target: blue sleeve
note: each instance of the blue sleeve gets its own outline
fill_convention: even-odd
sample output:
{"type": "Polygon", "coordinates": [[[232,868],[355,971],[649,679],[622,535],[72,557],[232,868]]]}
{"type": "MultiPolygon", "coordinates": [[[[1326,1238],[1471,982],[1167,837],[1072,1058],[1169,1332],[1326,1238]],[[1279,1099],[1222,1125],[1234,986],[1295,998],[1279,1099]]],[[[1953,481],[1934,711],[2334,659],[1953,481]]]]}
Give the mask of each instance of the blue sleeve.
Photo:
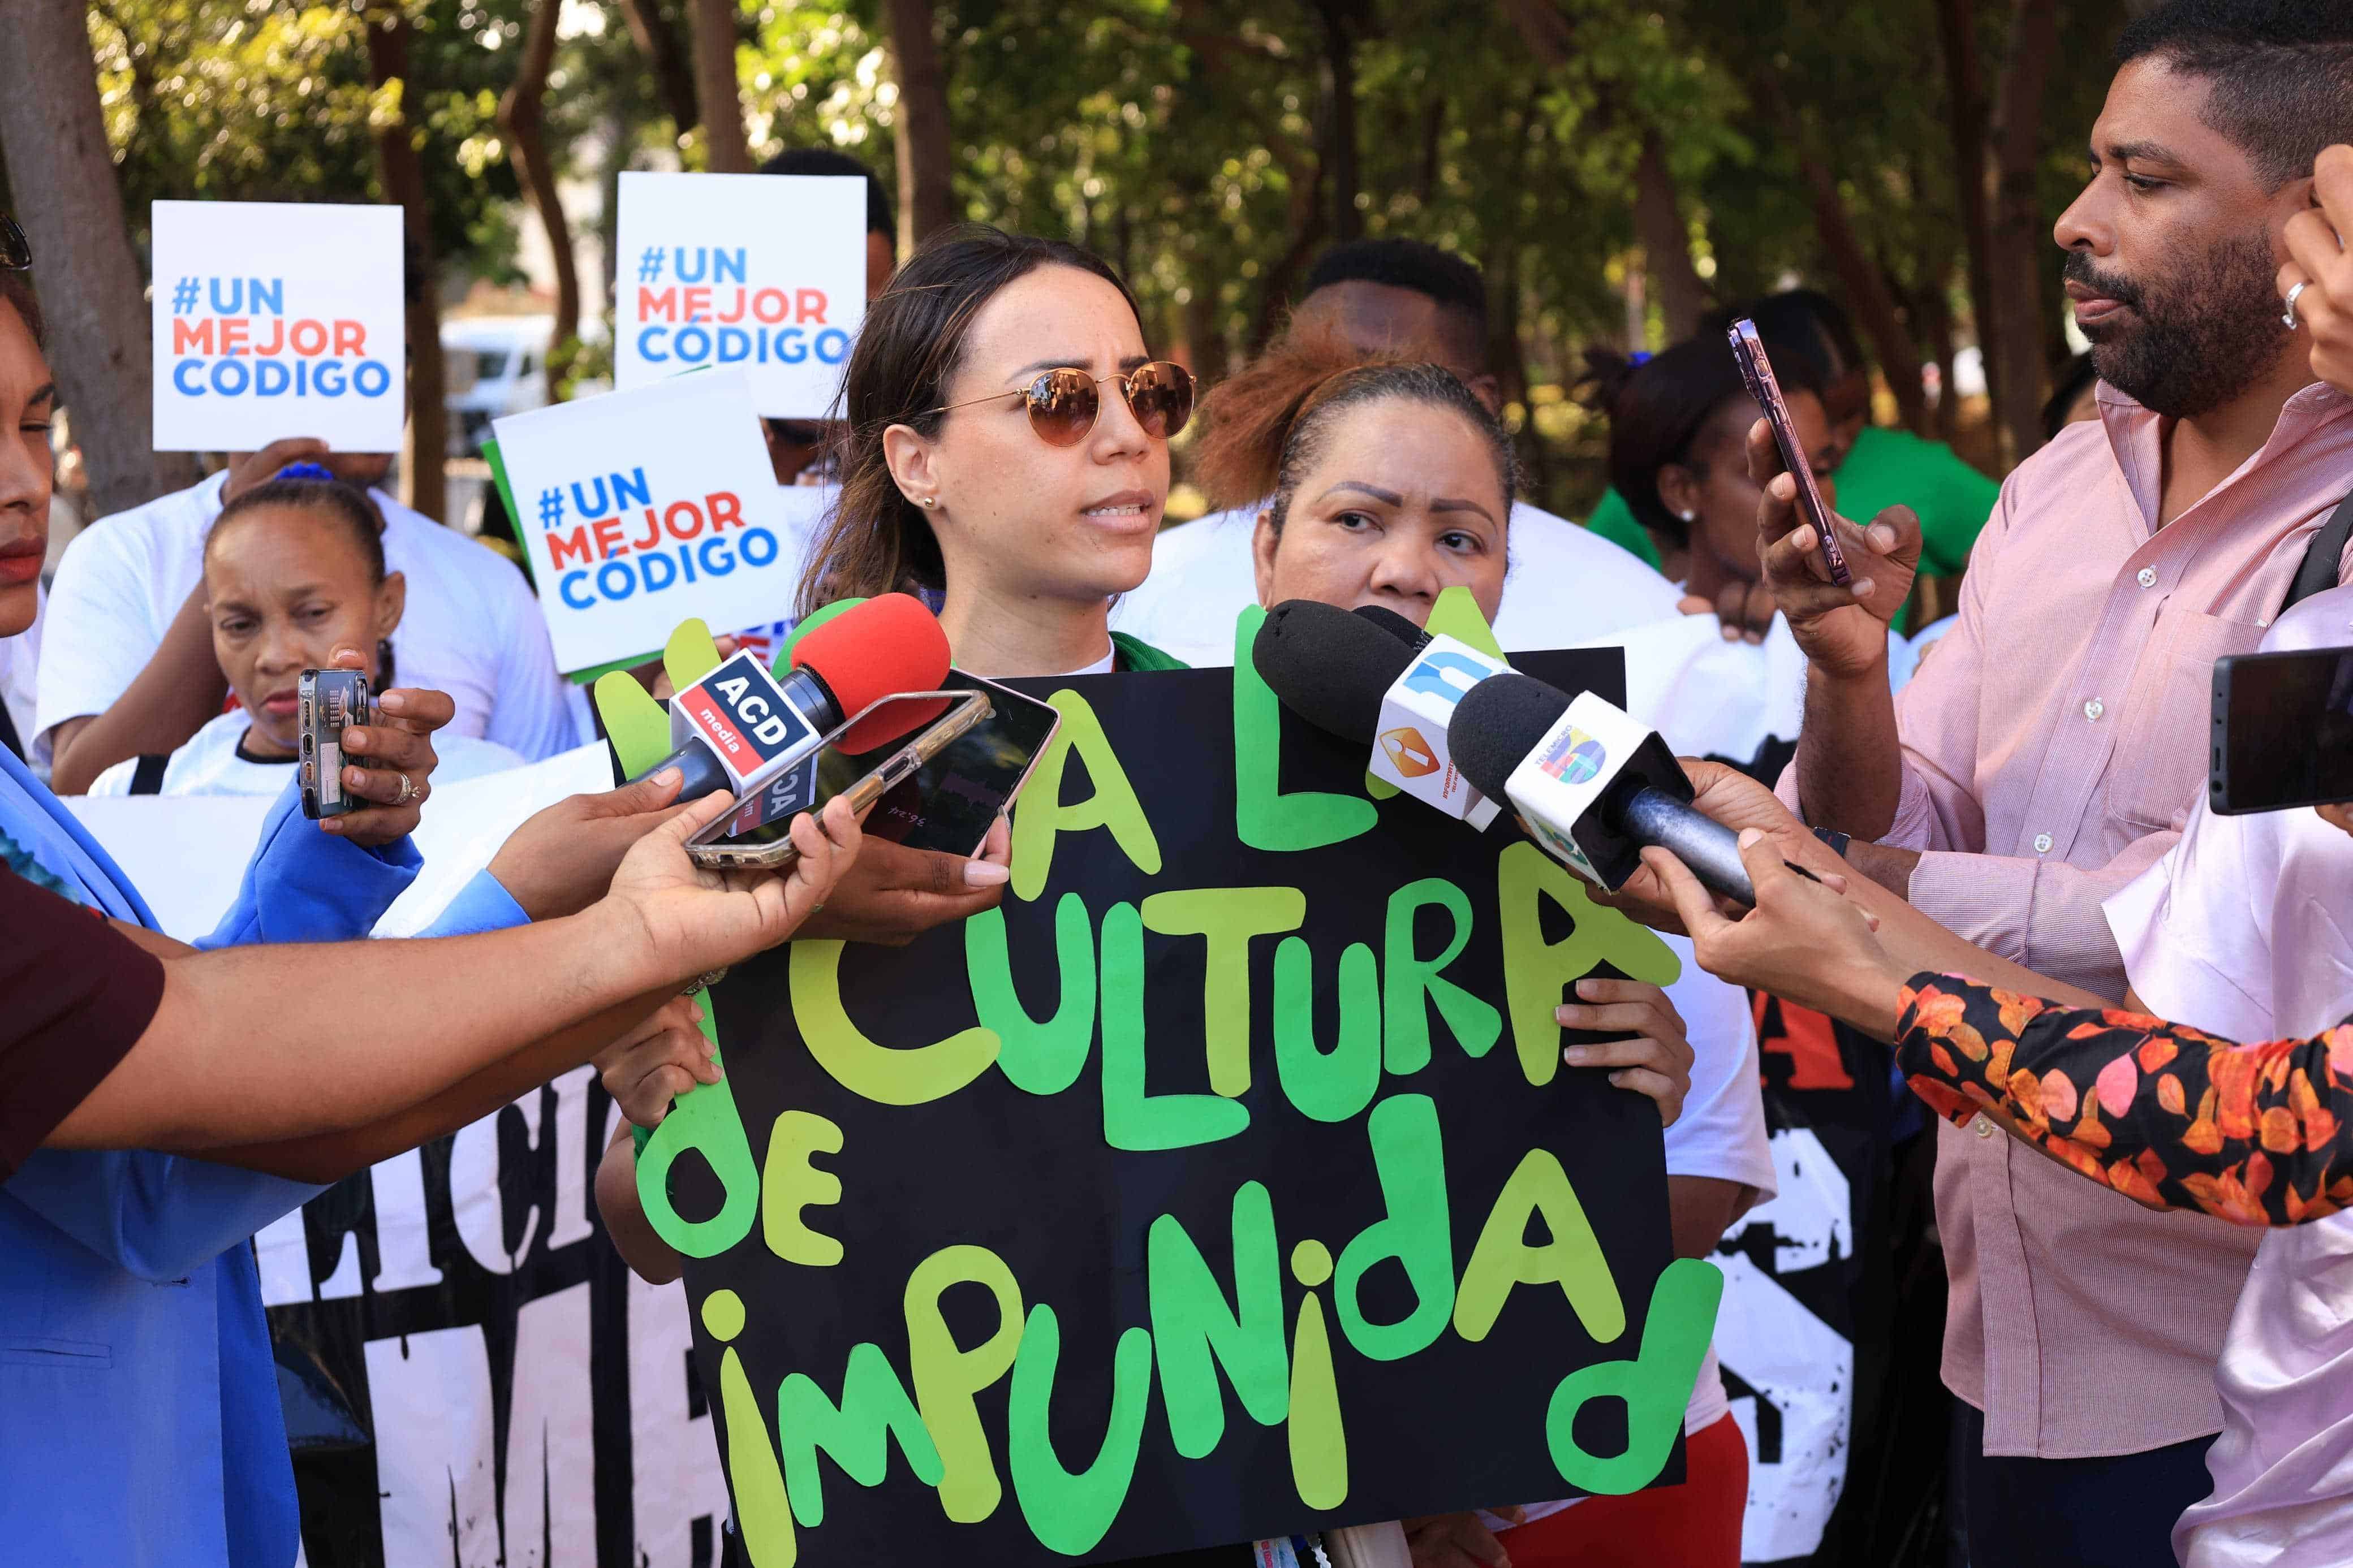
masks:
{"type": "Polygon", "coordinates": [[[324,831],[301,813],[299,784],[290,779],[266,822],[236,900],[214,932],[195,944],[200,949],[287,942],[332,942],[364,936],[396,898],[413,882],[423,861],[406,837],[379,849],[368,849],[324,831]]]}
{"type": "Polygon", "coordinates": [[[23,1204],[79,1244],[143,1281],[164,1284],[180,1279],[326,1189],[189,1157],[146,1151],[103,1152],[38,1151],[6,1183],[5,1195],[23,1204]]]}
{"type": "Polygon", "coordinates": [[[434,921],[417,934],[421,937],[442,937],[495,931],[530,923],[530,918],[488,868],[483,868],[464,886],[434,921]]]}

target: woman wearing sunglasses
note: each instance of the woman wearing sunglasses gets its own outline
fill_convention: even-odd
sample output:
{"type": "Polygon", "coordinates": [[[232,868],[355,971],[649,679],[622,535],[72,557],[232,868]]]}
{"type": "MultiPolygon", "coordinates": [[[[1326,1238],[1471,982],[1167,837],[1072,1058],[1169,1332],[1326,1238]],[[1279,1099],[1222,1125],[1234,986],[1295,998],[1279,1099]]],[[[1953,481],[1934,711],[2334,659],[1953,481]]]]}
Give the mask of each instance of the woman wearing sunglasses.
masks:
{"type": "Polygon", "coordinates": [[[1078,247],[972,226],[947,232],[923,248],[869,310],[847,373],[840,497],[803,576],[800,611],[842,597],[910,589],[934,594],[957,666],[985,677],[1020,677],[1178,668],[1177,660],[1107,628],[1111,599],[1143,582],[1171,479],[1168,441],[1190,417],[1193,379],[1181,366],[1150,359],[1134,299],[1107,262],[1078,247]]]}

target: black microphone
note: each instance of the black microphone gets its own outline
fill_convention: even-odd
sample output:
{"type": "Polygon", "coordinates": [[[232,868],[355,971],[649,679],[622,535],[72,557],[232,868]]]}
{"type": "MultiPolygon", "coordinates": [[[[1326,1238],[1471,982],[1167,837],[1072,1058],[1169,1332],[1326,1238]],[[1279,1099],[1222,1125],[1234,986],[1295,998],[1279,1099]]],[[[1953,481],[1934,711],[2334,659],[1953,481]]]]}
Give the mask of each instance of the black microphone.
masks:
{"type": "MultiPolygon", "coordinates": [[[[1375,743],[1385,695],[1414,662],[1418,649],[1363,613],[1353,614],[1317,601],[1291,599],[1269,611],[1253,641],[1252,662],[1259,675],[1293,714],[1330,734],[1370,748],[1375,743]]],[[[1402,623],[1404,617],[1378,612],[1402,623]]]]}
{"type": "Polygon", "coordinates": [[[1692,784],[1662,739],[1630,716],[1590,692],[1573,699],[1546,683],[1515,671],[1480,681],[1464,694],[1449,726],[1449,747],[1455,764],[1472,786],[1492,798],[1508,798],[1546,848],[1589,879],[1614,892],[1639,868],[1641,848],[1654,845],[1672,851],[1709,889],[1753,907],[1756,894],[1739,854],[1736,833],[1694,808],[1692,784]]]}

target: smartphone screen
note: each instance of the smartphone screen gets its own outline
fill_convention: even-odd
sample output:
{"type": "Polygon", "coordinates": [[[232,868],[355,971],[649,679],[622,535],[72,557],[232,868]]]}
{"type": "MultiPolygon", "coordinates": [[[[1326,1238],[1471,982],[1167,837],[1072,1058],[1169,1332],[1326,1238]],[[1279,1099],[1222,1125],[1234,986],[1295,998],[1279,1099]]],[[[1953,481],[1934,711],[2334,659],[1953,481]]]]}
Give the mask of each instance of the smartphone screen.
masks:
{"type": "MultiPolygon", "coordinates": [[[[788,840],[791,819],[801,813],[818,811],[834,796],[849,789],[916,738],[922,729],[918,725],[882,746],[852,757],[829,745],[768,783],[757,795],[742,801],[718,831],[705,831],[695,842],[739,847],[759,847],[788,840]]],[[[942,699],[918,698],[904,700],[936,710],[942,699]]]]}
{"type": "MultiPolygon", "coordinates": [[[[884,795],[867,819],[864,831],[913,847],[970,856],[980,847],[997,816],[1007,807],[1060,724],[1060,713],[1046,702],[952,668],[941,689],[985,691],[992,702],[992,716],[960,737],[884,795]]],[[[847,773],[840,781],[844,786],[860,775],[847,773]]]]}
{"type": "Polygon", "coordinates": [[[2353,800],[2353,647],[2226,657],[2215,664],[2214,734],[2210,805],[2220,815],[2242,815],[2353,800]]]}
{"type": "Polygon", "coordinates": [[[1807,453],[1803,448],[1761,338],[1752,321],[1745,318],[1734,322],[1727,335],[1750,392],[1767,416],[1785,468],[1794,478],[1799,508],[1807,521],[1814,527],[1824,563],[1832,582],[1842,587],[1852,586],[1852,578],[1832,525],[1831,510],[1822,498],[1807,453]]]}

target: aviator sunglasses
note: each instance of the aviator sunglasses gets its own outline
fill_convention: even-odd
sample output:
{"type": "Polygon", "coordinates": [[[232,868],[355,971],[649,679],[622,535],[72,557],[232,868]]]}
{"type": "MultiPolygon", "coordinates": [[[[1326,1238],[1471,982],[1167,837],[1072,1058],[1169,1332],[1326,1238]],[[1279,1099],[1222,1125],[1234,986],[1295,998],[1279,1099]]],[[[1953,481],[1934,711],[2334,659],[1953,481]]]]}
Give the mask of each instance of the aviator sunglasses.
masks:
{"type": "Polygon", "coordinates": [[[23,231],[10,215],[0,210],[0,270],[26,270],[31,268],[33,260],[29,244],[23,231]]]}
{"type": "Polygon", "coordinates": [[[1133,371],[1097,378],[1072,367],[1057,368],[1039,374],[1026,389],[999,393],[924,411],[939,414],[1010,397],[1023,399],[1033,431],[1048,445],[1063,448],[1084,439],[1095,423],[1101,408],[1100,385],[1106,381],[1116,382],[1137,425],[1154,440],[1168,440],[1187,425],[1193,406],[1196,383],[1190,372],[1172,362],[1154,361],[1133,371]]]}

